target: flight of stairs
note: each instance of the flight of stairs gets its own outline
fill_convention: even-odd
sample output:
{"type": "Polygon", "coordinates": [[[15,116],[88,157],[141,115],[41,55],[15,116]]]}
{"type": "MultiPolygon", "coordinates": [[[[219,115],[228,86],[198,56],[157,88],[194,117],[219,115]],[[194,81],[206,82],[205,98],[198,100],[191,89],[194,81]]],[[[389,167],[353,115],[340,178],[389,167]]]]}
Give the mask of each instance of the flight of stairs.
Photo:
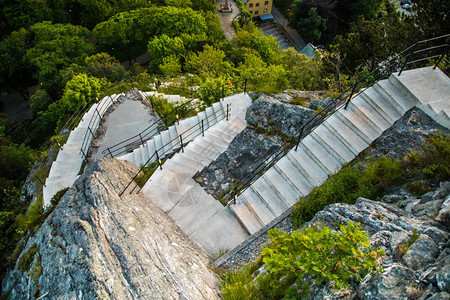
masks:
{"type": "MultiPolygon", "coordinates": [[[[193,178],[194,175],[212,162],[227,149],[229,144],[237,134],[246,128],[245,114],[247,109],[251,104],[251,98],[246,94],[238,94],[225,98],[221,103],[225,109],[227,103],[232,105],[232,113],[229,121],[223,119],[215,124],[209,124],[204,136],[200,135],[191,142],[184,148],[184,152],[180,151],[164,163],[162,169],[158,168],[140,191],[169,215],[186,235],[196,242],[212,256],[216,256],[222,251],[233,248],[245,240],[249,235],[233,214],[229,207],[225,207],[218,201],[204,190],[193,178]]],[[[206,115],[210,114],[211,110],[207,110],[195,117],[188,119],[184,123],[180,120],[180,126],[188,127],[196,123],[206,115]]]]}
{"type": "Polygon", "coordinates": [[[450,89],[450,80],[441,70],[429,67],[403,72],[401,76],[394,74],[387,80],[381,80],[372,87],[365,90],[351,101],[346,110],[341,108],[301,141],[297,151],[293,149],[241,194],[231,208],[237,217],[251,235],[281,214],[296,203],[300,197],[305,196],[315,187],[323,183],[327,178],[353,159],[399,119],[410,109],[415,106],[422,108],[428,114],[442,125],[449,128],[450,89]]]}
{"type": "Polygon", "coordinates": [[[102,108],[99,112],[102,116],[106,111],[122,94],[117,95],[105,96],[100,102],[94,103],[88,111],[84,115],[77,127],[70,132],[67,142],[62,147],[57,156],[56,160],[52,163],[49,175],[45,181],[45,186],[43,186],[43,204],[44,208],[48,207],[53,196],[59,191],[72,185],[78,177],[78,174],[82,165],[84,158],[80,150],[86,135],[85,144],[88,148],[93,139],[92,135],[89,132],[86,136],[89,124],[92,132],[96,131],[101,120],[95,116],[95,122],[90,123],[93,116],[97,113],[96,108],[102,108]]]}
{"type": "Polygon", "coordinates": [[[226,106],[225,102],[215,102],[212,106],[205,109],[205,111],[200,112],[195,116],[181,120],[158,134],[154,136],[138,148],[127,154],[117,157],[117,159],[129,161],[139,167],[144,165],[146,162],[150,163],[154,162],[158,159],[154,154],[157,149],[158,151],[159,158],[162,159],[180,149],[181,145],[179,137],[181,133],[183,140],[183,144],[185,144],[202,132],[201,124],[201,120],[204,120],[203,124],[203,128],[205,131],[210,127],[226,117],[226,106]]]}

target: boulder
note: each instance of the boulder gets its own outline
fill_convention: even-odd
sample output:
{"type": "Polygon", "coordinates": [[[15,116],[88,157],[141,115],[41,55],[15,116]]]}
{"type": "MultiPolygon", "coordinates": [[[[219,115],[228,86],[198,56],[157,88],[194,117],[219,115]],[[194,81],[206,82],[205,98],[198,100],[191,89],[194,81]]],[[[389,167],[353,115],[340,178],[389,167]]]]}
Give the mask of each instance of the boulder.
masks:
{"type": "Polygon", "coordinates": [[[438,248],[432,238],[424,234],[421,234],[414,243],[410,246],[408,251],[404,254],[402,259],[406,266],[415,271],[424,269],[425,267],[434,262],[438,254],[438,248]]]}

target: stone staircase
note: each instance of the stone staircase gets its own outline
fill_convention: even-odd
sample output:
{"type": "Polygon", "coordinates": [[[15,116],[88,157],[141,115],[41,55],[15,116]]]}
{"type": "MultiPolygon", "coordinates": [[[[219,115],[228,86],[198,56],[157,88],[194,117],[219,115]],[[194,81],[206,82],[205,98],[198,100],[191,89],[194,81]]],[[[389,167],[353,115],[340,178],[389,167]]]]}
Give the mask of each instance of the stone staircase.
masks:
{"type": "Polygon", "coordinates": [[[336,172],[344,165],[349,162],[365,149],[407,111],[415,106],[421,108],[431,117],[445,127],[449,128],[450,90],[450,80],[441,70],[429,67],[402,72],[401,76],[394,74],[387,80],[381,80],[355,97],[349,104],[346,110],[342,108],[331,116],[300,142],[298,150],[293,149],[262,176],[258,179],[238,197],[235,204],[231,205],[231,209],[249,233],[253,234],[295,204],[300,197],[308,195],[313,188],[320,185],[331,175],[336,172]]]}
{"type": "Polygon", "coordinates": [[[117,157],[117,159],[130,161],[137,166],[143,166],[147,161],[150,163],[154,162],[158,159],[154,154],[157,149],[158,151],[159,158],[162,159],[180,149],[181,146],[179,136],[181,133],[183,140],[183,145],[202,132],[201,121],[204,120],[203,125],[203,130],[205,131],[218,122],[226,116],[226,109],[227,101],[215,103],[204,111],[200,112],[195,116],[181,120],[158,134],[154,136],[138,148],[127,154],[117,157]]]}
{"type": "Polygon", "coordinates": [[[121,94],[117,95],[105,96],[100,102],[94,103],[88,111],[84,115],[77,127],[70,132],[68,139],[59,152],[55,161],[52,163],[49,174],[43,187],[43,204],[44,208],[49,206],[52,198],[57,192],[72,185],[78,177],[78,174],[82,165],[84,158],[80,150],[84,141],[85,145],[90,145],[93,139],[91,134],[86,134],[89,125],[92,132],[96,131],[100,122],[99,118],[95,119],[95,122],[90,123],[93,116],[97,113],[96,109],[101,108],[99,112],[102,116],[105,113],[109,106],[111,106],[121,94]]]}
{"type": "Polygon", "coordinates": [[[226,150],[230,142],[246,127],[245,114],[251,103],[250,97],[245,94],[239,94],[226,98],[212,107],[192,118],[181,121],[178,128],[179,132],[196,124],[201,120],[214,113],[215,108],[226,109],[226,104],[232,104],[232,113],[228,122],[225,118],[214,124],[205,124],[205,134],[199,136],[185,147],[184,152],[179,152],[164,163],[162,170],[157,169],[141,191],[162,209],[170,215],[184,233],[196,242],[212,256],[218,255],[220,251],[233,248],[246,239],[249,235],[233,214],[229,207],[225,207],[208,193],[197,183],[192,178],[196,173],[207,166],[226,150]]]}

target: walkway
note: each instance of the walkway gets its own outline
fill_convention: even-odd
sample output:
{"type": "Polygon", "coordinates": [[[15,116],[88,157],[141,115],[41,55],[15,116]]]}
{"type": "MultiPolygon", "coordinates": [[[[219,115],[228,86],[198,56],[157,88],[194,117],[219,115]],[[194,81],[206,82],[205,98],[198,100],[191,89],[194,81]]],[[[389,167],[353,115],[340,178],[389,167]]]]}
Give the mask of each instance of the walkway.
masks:
{"type": "Polygon", "coordinates": [[[125,97],[125,101],[118,106],[108,117],[103,126],[106,130],[106,132],[96,153],[91,156],[95,159],[102,159],[104,155],[102,151],[120,142],[129,137],[135,136],[159,119],[156,115],[150,113],[150,109],[144,105],[141,101],[131,100],[125,97]]]}
{"type": "MultiPolygon", "coordinates": [[[[232,24],[233,19],[238,15],[239,15],[240,11],[237,7],[237,6],[234,0],[228,0],[229,4],[231,4],[233,9],[233,13],[222,13],[217,10],[216,13],[220,18],[221,22],[221,26],[227,40],[230,41],[232,38],[236,33],[232,24]]],[[[220,0],[215,3],[216,8],[217,7],[221,6],[220,5],[225,3],[225,0],[220,0]]]]}
{"type": "Polygon", "coordinates": [[[216,159],[228,146],[235,136],[246,127],[245,114],[246,110],[251,103],[250,96],[243,94],[225,98],[223,104],[232,103],[231,110],[231,117],[229,121],[223,120],[214,125],[206,131],[204,137],[200,136],[186,146],[184,153],[178,153],[164,164],[162,170],[157,170],[145,185],[142,191],[150,200],[154,202],[171,216],[183,232],[196,242],[212,256],[216,257],[221,251],[230,250],[245,240],[249,235],[228,207],[223,207],[220,202],[204,191],[204,189],[192,179],[195,174],[216,159]]]}
{"type": "Polygon", "coordinates": [[[303,39],[296,30],[288,26],[289,23],[284,17],[276,8],[274,5],[272,8],[272,14],[277,21],[286,31],[290,36],[294,42],[295,45],[298,51],[304,48],[306,45],[305,41],[303,39]]]}

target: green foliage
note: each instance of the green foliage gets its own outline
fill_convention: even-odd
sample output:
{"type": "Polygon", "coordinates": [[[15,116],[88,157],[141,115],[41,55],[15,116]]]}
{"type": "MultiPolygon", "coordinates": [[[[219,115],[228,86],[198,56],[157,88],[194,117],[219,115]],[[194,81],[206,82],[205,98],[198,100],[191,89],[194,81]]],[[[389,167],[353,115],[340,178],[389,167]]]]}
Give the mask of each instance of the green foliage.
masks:
{"type": "Polygon", "coordinates": [[[34,261],[35,256],[39,251],[40,247],[37,245],[32,245],[19,259],[19,270],[24,271],[29,270],[32,262],[34,261]]]}
{"type": "Polygon", "coordinates": [[[417,232],[417,229],[414,229],[412,234],[408,239],[408,240],[403,243],[399,244],[396,249],[396,251],[399,257],[401,257],[405,254],[406,254],[412,244],[417,240],[420,235],[421,234],[417,232]]]}
{"type": "Polygon", "coordinates": [[[153,97],[152,95],[151,100],[151,104],[153,108],[158,115],[158,116],[164,120],[164,116],[169,114],[170,112],[174,110],[175,106],[174,104],[167,101],[167,99],[159,97],[153,97]]]}
{"type": "Polygon", "coordinates": [[[68,24],[53,24],[49,22],[43,22],[32,25],[30,29],[34,36],[33,47],[27,50],[25,58],[28,63],[37,68],[37,72],[35,76],[41,83],[45,83],[45,87],[52,88],[58,84],[58,77],[61,70],[73,63],[81,65],[87,56],[94,52],[94,46],[88,40],[89,30],[80,26],[75,26],[68,24]]]}
{"type": "Polygon", "coordinates": [[[149,42],[148,47],[148,52],[152,55],[152,59],[150,67],[153,71],[157,65],[158,66],[164,64],[164,59],[171,57],[177,60],[184,56],[186,52],[185,46],[183,41],[180,37],[176,37],[172,38],[164,34],[154,38],[149,42]]]}
{"type": "Polygon", "coordinates": [[[323,209],[327,205],[335,203],[343,203],[354,204],[358,197],[363,197],[371,199],[376,199],[382,196],[385,189],[390,186],[400,183],[403,175],[403,170],[400,162],[395,161],[388,157],[384,157],[367,163],[364,169],[354,167],[347,165],[320,186],[313,189],[307,197],[298,201],[292,214],[295,226],[299,227],[302,224],[312,219],[317,212],[323,209]]]}
{"type": "Polygon", "coordinates": [[[53,196],[51,200],[51,204],[54,206],[57,206],[61,198],[65,195],[69,188],[64,188],[66,189],[63,189],[59,191],[53,196]]]}
{"type": "Polygon", "coordinates": [[[85,105],[89,101],[95,99],[99,99],[101,95],[102,90],[107,83],[98,78],[92,77],[85,74],[80,74],[73,77],[66,85],[62,99],[54,105],[64,105],[65,108],[70,111],[73,111],[81,105],[85,105]]]}
{"type": "Polygon", "coordinates": [[[205,45],[202,52],[195,53],[191,52],[186,62],[186,69],[191,72],[198,74],[202,74],[208,77],[217,77],[222,75],[226,75],[231,74],[232,66],[229,61],[225,61],[226,54],[223,50],[217,49],[209,45],[205,45]]]}
{"type": "Polygon", "coordinates": [[[39,256],[38,256],[32,268],[29,270],[28,275],[32,278],[34,285],[38,286],[38,280],[39,278],[42,274],[42,269],[41,260],[39,256]]]}
{"type": "Polygon", "coordinates": [[[294,4],[294,16],[291,20],[290,24],[295,28],[297,28],[304,39],[309,42],[314,42],[320,40],[323,32],[326,28],[325,24],[327,19],[321,17],[318,13],[316,7],[309,8],[306,14],[305,11],[301,6],[302,0],[297,0],[294,4]]]}
{"type": "Polygon", "coordinates": [[[86,68],[90,75],[95,77],[102,78],[106,78],[110,81],[114,82],[115,81],[119,81],[126,76],[126,72],[124,67],[113,57],[111,57],[108,53],[102,52],[91,56],[87,57],[85,61],[86,65],[86,68]]]}
{"type": "Polygon", "coordinates": [[[36,114],[39,112],[44,111],[47,109],[51,102],[51,98],[50,97],[46,91],[42,89],[38,89],[35,94],[30,97],[30,107],[34,114],[36,114]]]}
{"type": "Polygon", "coordinates": [[[293,276],[295,281],[294,287],[288,289],[286,295],[288,299],[295,299],[296,295],[308,296],[303,287],[305,276],[310,276],[319,284],[330,281],[334,283],[337,289],[349,286],[349,280],[353,279],[359,281],[367,274],[383,270],[376,262],[377,258],[385,254],[383,249],[371,249],[368,234],[361,231],[359,225],[351,222],[339,226],[340,231],[333,231],[326,227],[319,228],[315,227],[306,228],[301,231],[295,231],[290,235],[276,229],[272,229],[268,233],[272,243],[262,251],[262,257],[267,269],[278,278],[286,276],[293,276]]]}
{"type": "Polygon", "coordinates": [[[224,79],[220,78],[213,79],[207,78],[199,87],[197,91],[200,99],[208,106],[212,105],[213,103],[219,101],[222,97],[222,93],[225,98],[229,93],[229,85],[224,85],[226,81],[224,79]]]}
{"type": "Polygon", "coordinates": [[[178,58],[174,55],[170,55],[163,58],[162,64],[159,65],[159,70],[160,68],[161,73],[168,77],[173,77],[179,75],[181,72],[181,66],[178,58]]]}
{"type": "Polygon", "coordinates": [[[336,289],[349,286],[351,280],[360,281],[367,273],[374,273],[383,269],[377,263],[377,259],[385,254],[383,249],[371,249],[368,234],[360,229],[359,225],[349,222],[348,224],[339,226],[339,231],[333,231],[326,227],[315,227],[305,228],[300,231],[294,231],[291,235],[277,229],[273,229],[268,232],[271,242],[264,247],[261,255],[262,259],[237,271],[231,271],[222,275],[221,290],[224,299],[297,299],[307,297],[310,288],[307,283],[307,279],[312,279],[319,284],[329,282],[333,282],[336,289]],[[264,263],[267,272],[260,274],[254,272],[264,263]]]}
{"type": "Polygon", "coordinates": [[[420,196],[426,193],[431,190],[431,188],[429,184],[426,181],[422,180],[417,180],[415,181],[409,182],[405,184],[405,188],[411,193],[416,196],[420,196]]]}

